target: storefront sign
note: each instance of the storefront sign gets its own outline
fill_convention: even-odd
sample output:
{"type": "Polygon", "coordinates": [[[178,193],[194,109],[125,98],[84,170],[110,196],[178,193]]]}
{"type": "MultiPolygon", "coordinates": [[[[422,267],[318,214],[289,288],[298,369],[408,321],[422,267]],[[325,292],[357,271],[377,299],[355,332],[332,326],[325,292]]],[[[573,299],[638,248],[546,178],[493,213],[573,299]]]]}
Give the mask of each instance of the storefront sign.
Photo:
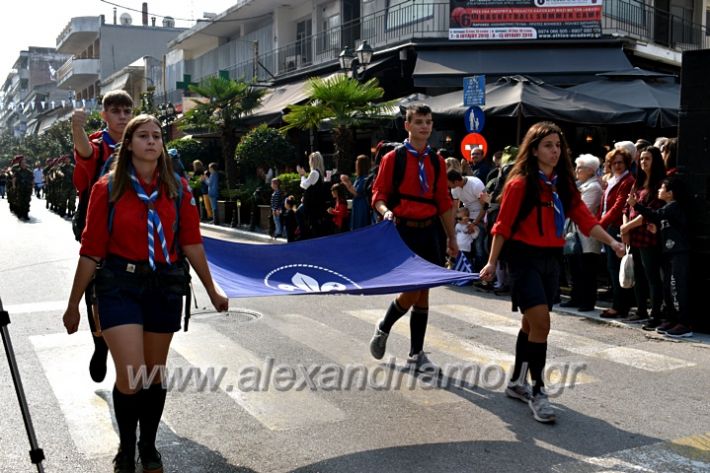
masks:
{"type": "Polygon", "coordinates": [[[450,19],[449,40],[516,40],[539,39],[576,39],[599,38],[601,34],[602,0],[492,0],[488,3],[477,0],[450,0],[450,19]]]}

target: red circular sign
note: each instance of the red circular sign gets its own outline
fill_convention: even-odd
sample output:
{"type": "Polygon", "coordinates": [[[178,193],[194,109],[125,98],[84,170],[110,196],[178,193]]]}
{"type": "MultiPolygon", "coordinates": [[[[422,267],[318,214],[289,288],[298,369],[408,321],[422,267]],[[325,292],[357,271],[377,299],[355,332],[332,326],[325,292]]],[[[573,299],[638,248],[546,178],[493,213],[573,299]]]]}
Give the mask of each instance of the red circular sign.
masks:
{"type": "Polygon", "coordinates": [[[488,146],[486,140],[481,134],[477,133],[470,133],[465,136],[461,142],[460,149],[462,155],[466,160],[470,161],[471,159],[470,154],[472,149],[478,147],[482,148],[484,157],[487,155],[488,146]]]}

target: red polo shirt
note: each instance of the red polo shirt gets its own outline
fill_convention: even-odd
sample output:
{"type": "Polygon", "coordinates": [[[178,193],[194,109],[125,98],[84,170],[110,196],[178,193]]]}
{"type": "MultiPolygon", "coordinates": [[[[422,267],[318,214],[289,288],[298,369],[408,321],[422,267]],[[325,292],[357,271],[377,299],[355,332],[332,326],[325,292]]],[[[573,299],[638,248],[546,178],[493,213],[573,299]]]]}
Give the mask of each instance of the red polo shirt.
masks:
{"type": "MultiPolygon", "coordinates": [[[[101,178],[92,188],[87,215],[87,223],[82,235],[80,254],[103,258],[111,254],[133,261],[148,261],[148,253],[147,206],[138,197],[130,185],[114,205],[112,232],[108,232],[109,203],[108,198],[108,175],[101,178]]],[[[189,245],[202,243],[199,225],[199,217],[195,201],[185,179],[180,179],[183,190],[179,222],[180,226],[177,244],[182,247],[189,245]]],[[[154,205],[160,217],[172,263],[177,259],[177,245],[173,249],[176,220],[176,205],[164,191],[160,193],[154,205]]],[[[166,263],[158,236],[155,231],[155,262],[166,263]]],[[[156,187],[157,177],[149,184],[143,184],[144,189],[149,196],[156,187]]]]}
{"type": "MultiPolygon", "coordinates": [[[[399,204],[394,209],[390,209],[396,217],[415,220],[422,220],[443,214],[453,205],[447,184],[445,160],[436,154],[435,158],[439,160],[439,171],[438,182],[434,185],[435,172],[430,157],[424,157],[424,166],[430,190],[422,194],[419,179],[418,158],[408,151],[404,175],[399,190],[401,194],[409,194],[435,200],[435,205],[409,200],[403,195],[399,204]]],[[[373,188],[372,204],[380,200],[387,202],[392,190],[392,183],[396,157],[396,149],[386,154],[382,159],[373,188]]]]}
{"type": "MultiPolygon", "coordinates": [[[[512,228],[525,196],[525,189],[526,183],[524,178],[518,177],[507,183],[504,188],[500,209],[496,222],[491,231],[492,235],[498,234],[506,239],[512,239],[532,246],[545,247],[564,247],[564,235],[557,238],[554,216],[554,208],[548,205],[539,208],[542,213],[542,222],[543,232],[541,236],[538,225],[538,206],[534,206],[528,215],[519,222],[515,234],[511,235],[512,228]]],[[[581,199],[579,192],[574,190],[571,204],[566,216],[576,223],[584,235],[588,236],[591,230],[598,222],[581,199]]],[[[540,191],[540,200],[543,204],[552,202],[552,192],[551,187],[539,181],[540,191]]]]}
{"type": "Polygon", "coordinates": [[[106,142],[98,140],[102,137],[103,130],[99,130],[89,135],[89,139],[92,150],[92,154],[87,158],[83,157],[74,149],[75,167],[73,177],[73,183],[78,192],[80,193],[87,189],[93,184],[93,180],[97,172],[97,165],[99,157],[99,146],[103,147],[101,163],[98,166],[103,166],[113,152],[106,142]]]}

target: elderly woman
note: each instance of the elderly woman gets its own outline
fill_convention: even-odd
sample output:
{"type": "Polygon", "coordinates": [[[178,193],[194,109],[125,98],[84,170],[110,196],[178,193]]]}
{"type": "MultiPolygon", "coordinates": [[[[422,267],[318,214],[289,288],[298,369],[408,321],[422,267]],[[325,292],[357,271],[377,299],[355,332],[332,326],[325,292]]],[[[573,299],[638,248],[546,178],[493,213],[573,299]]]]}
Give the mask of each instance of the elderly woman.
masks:
{"type": "MultiPolygon", "coordinates": [[[[597,288],[596,279],[596,270],[601,249],[601,243],[593,238],[585,236],[576,225],[572,224],[572,230],[581,243],[581,253],[568,255],[572,282],[572,287],[570,300],[560,305],[564,307],[578,307],[580,311],[592,311],[595,305],[597,288]]],[[[582,200],[586,205],[593,216],[598,214],[603,192],[600,181],[596,174],[600,164],[599,158],[590,154],[583,154],[576,159],[575,176],[582,200]]]]}
{"type": "MultiPolygon", "coordinates": [[[[629,171],[632,158],[628,152],[622,149],[615,149],[606,154],[606,159],[610,164],[612,171],[612,175],[609,179],[602,199],[600,224],[612,237],[619,237],[626,201],[635,183],[635,179],[629,171]]],[[[607,264],[613,295],[612,308],[602,311],[601,318],[612,318],[627,317],[632,299],[631,290],[621,288],[619,281],[620,260],[614,253],[612,248],[606,247],[607,264]]],[[[627,245],[629,241],[628,236],[622,239],[627,245]]]]}

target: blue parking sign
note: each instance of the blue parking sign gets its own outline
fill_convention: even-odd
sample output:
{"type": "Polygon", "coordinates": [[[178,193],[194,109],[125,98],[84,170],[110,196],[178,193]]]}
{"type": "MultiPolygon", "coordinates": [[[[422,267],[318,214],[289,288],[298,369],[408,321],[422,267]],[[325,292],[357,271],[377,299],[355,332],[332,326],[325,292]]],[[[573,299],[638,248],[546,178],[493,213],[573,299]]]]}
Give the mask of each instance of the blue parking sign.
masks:
{"type": "Polygon", "coordinates": [[[472,106],[464,113],[464,118],[466,130],[470,133],[479,133],[483,130],[485,123],[485,115],[483,111],[480,107],[476,106],[472,106]]]}
{"type": "Polygon", "coordinates": [[[485,75],[476,75],[478,76],[464,77],[463,81],[464,106],[476,106],[485,105],[485,75]]]}

